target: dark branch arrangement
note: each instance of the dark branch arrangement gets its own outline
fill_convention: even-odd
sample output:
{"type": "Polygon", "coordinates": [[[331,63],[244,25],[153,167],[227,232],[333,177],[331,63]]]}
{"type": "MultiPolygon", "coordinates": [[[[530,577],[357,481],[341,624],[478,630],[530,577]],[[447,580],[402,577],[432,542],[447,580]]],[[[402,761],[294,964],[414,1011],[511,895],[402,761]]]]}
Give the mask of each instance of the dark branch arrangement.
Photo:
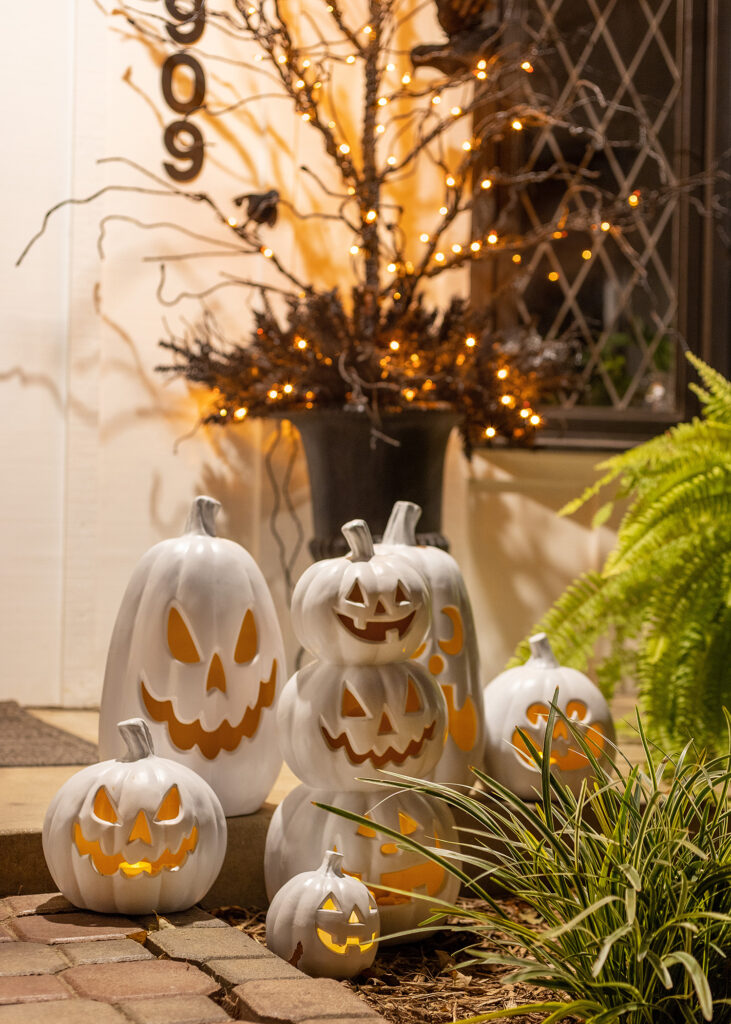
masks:
{"type": "MultiPolygon", "coordinates": [[[[190,113],[220,118],[251,101],[286,100],[311,133],[319,158],[299,170],[321,192],[322,208],[301,209],[275,187],[230,198],[234,216],[211,194],[173,185],[139,166],[149,184],[139,192],[172,195],[210,210],[216,230],[207,238],[176,224],[141,226],[178,228],[182,237],[210,244],[208,251],[184,252],[174,259],[237,255],[266,268],[267,274],[221,275],[217,283],[203,291],[167,297],[166,256],[161,258],[160,301],[167,306],[193,294],[202,299],[231,286],[257,291],[260,299],[250,340],[242,344],[221,336],[212,314],[205,309],[197,325],[160,343],[174,358],[157,369],[207,387],[213,395],[207,422],[230,424],[251,417],[319,407],[366,409],[377,421],[379,412],[407,407],[454,408],[463,414],[466,450],[496,438],[529,444],[543,421],[536,408],[572,382],[577,352],[568,335],[548,343],[529,328],[508,330],[511,282],[520,270],[521,254],[543,241],[577,232],[628,228],[663,201],[663,193],[640,195],[608,195],[580,160],[536,171],[527,162],[499,160],[500,153],[519,150],[520,139],[549,126],[595,146],[631,146],[599,138],[582,111],[588,91],[600,102],[601,88],[582,80],[580,90],[541,90],[537,74],[544,55],[517,21],[501,18],[503,6],[491,0],[436,0],[436,16],[446,36],[441,42],[404,46],[412,20],[423,6],[399,0],[313,1],[309,16],[294,20],[281,0],[236,0],[220,11],[197,0],[188,5],[191,26],[205,16],[207,30],[256,48],[255,59],[238,62],[261,75],[262,91],[220,108],[208,102],[190,113]],[[286,216],[300,232],[315,219],[338,222],[348,240],[342,252],[331,253],[329,281],[310,280],[294,269],[285,247],[278,248],[272,228],[286,216]],[[468,302],[457,297],[437,308],[430,304],[429,284],[448,271],[487,260],[495,267],[494,288],[468,302]],[[534,221],[522,232],[515,216],[524,192],[550,186],[566,189],[566,205],[546,223],[534,221]],[[423,169],[434,208],[424,229],[414,232],[409,200],[419,198],[423,169]],[[353,126],[338,96],[357,95],[361,110],[353,126]]],[[[172,33],[164,14],[149,14],[125,4],[116,9],[136,34],[166,46],[172,33]]],[[[629,263],[639,267],[639,257],[628,241],[623,249],[629,263]]],[[[215,58],[197,42],[185,51],[215,58]]]]}

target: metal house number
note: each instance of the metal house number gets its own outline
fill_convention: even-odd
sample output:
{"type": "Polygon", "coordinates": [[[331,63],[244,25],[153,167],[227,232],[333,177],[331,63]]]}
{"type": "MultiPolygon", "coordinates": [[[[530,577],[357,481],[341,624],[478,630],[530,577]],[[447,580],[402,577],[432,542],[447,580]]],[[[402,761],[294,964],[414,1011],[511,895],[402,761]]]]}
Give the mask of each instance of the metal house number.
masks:
{"type": "MultiPolygon", "coordinates": [[[[205,98],[206,84],[204,71],[198,59],[182,50],[170,55],[162,65],[161,84],[164,97],[169,107],[178,114],[187,115],[201,107],[205,98]],[[183,66],[193,73],[189,95],[182,97],[175,93],[175,71],[183,66]]],[[[190,181],[198,175],[202,168],[204,156],[204,140],[200,129],[186,117],[172,122],[165,127],[163,138],[165,150],[183,166],[165,160],[163,165],[168,175],[176,181],[183,182],[190,181]]],[[[167,33],[174,42],[182,46],[193,44],[201,37],[205,27],[204,0],[164,0],[166,10],[174,21],[166,23],[167,33]]]]}

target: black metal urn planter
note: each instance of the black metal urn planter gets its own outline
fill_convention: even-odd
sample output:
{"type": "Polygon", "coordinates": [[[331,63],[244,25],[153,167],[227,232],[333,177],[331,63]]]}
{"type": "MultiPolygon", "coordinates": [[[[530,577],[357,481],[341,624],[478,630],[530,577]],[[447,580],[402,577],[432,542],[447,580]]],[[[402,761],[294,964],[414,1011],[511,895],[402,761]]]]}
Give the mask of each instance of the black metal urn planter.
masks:
{"type": "Polygon", "coordinates": [[[394,503],[398,500],[410,500],[422,506],[418,542],[447,548],[448,543],[441,531],[443,469],[447,443],[452,429],[459,424],[461,416],[452,410],[407,409],[402,411],[382,414],[377,424],[366,411],[334,410],[311,410],[291,413],[287,416],[301,435],[309,472],[313,513],[314,536],[309,543],[310,552],[315,560],[347,553],[347,546],[339,528],[354,517],[368,521],[375,539],[380,539],[394,503]]]}

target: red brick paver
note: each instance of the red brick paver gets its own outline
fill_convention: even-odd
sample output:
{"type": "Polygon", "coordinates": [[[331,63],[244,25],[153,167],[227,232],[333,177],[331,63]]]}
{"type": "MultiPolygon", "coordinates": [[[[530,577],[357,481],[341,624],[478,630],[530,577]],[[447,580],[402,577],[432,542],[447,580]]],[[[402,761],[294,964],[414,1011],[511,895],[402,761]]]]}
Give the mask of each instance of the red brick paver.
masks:
{"type": "Polygon", "coordinates": [[[164,955],[176,960],[184,960],[195,963],[201,963],[214,959],[226,959],[240,957],[266,957],[271,955],[266,948],[235,928],[217,929],[187,928],[185,929],[169,929],[149,934],[147,944],[152,951],[159,955],[164,955]]]}
{"type": "Polygon", "coordinates": [[[210,973],[227,989],[253,980],[303,979],[303,974],[278,956],[260,956],[253,958],[243,958],[212,960],[203,965],[203,969],[210,973]]]}
{"type": "Polygon", "coordinates": [[[71,993],[59,979],[56,975],[20,975],[0,978],[0,1004],[35,1002],[49,1000],[59,1000],[71,998],[71,993]]]}
{"type": "Polygon", "coordinates": [[[1,902],[7,909],[9,914],[18,917],[34,914],[56,914],[66,912],[74,912],[78,913],[78,909],[59,893],[47,893],[43,894],[35,894],[8,896],[1,902]]]}
{"type": "Polygon", "coordinates": [[[41,914],[17,918],[12,921],[12,928],[22,940],[52,944],[93,939],[107,939],[134,936],[144,941],[145,931],[136,923],[126,918],[78,911],[58,914],[41,914]]]}
{"type": "Polygon", "coordinates": [[[136,1024],[215,1024],[232,1020],[228,1014],[218,1005],[204,996],[178,996],[165,999],[135,1000],[119,1004],[119,1008],[136,1024]]]}
{"type": "Polygon", "coordinates": [[[111,939],[104,941],[93,940],[67,943],[63,947],[63,954],[72,966],[86,964],[134,961],[153,959],[153,954],[138,942],[127,938],[122,939],[111,939]]]}
{"type": "Polygon", "coordinates": [[[68,961],[59,950],[40,943],[22,942],[13,942],[0,944],[0,977],[7,976],[32,975],[54,974],[68,966],[68,961]]]}
{"type": "Polygon", "coordinates": [[[40,1002],[0,1006],[0,1024],[130,1024],[121,1012],[108,1005],[81,999],[69,999],[64,1001],[40,1002]]]}
{"type": "Polygon", "coordinates": [[[208,995],[217,991],[218,987],[215,981],[192,965],[170,961],[146,960],[147,961],[104,964],[91,964],[73,967],[63,972],[60,977],[81,996],[105,1002],[116,1003],[136,998],[158,998],[183,994],[192,995],[208,995]]]}
{"type": "Polygon", "coordinates": [[[365,1003],[336,980],[303,978],[293,980],[263,980],[247,982],[233,989],[232,995],[238,1004],[240,1017],[250,1016],[254,1021],[265,1021],[271,1024],[302,1024],[307,1020],[338,1017],[354,1021],[363,1019],[378,1020],[383,1019],[365,1003]]]}

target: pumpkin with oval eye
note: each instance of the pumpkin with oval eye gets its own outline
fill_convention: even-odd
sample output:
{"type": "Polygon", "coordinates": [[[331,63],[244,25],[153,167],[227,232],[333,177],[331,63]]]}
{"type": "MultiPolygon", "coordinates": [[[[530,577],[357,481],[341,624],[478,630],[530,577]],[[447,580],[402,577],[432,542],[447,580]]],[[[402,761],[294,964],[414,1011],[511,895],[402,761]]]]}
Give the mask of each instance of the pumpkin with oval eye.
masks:
{"type": "Polygon", "coordinates": [[[266,944],[269,949],[302,971],[314,977],[351,978],[371,966],[375,958],[380,930],[379,913],[373,896],[363,884],[355,878],[342,874],[342,853],[328,850],[318,869],[297,874],[282,886],[273,898],[266,917],[266,944]]]}
{"type": "Polygon", "coordinates": [[[435,547],[417,545],[415,528],[421,513],[421,507],[410,501],[399,501],[394,504],[381,544],[376,545],[376,552],[397,551],[409,558],[426,579],[432,593],[432,619],[426,639],[413,655],[435,677],[445,697],[448,711],[448,732],[444,750],[436,766],[422,776],[440,783],[472,786],[475,780],[469,768],[481,763],[484,740],[484,718],[478,647],[472,609],[463,576],[456,561],[447,552],[435,547]]]}
{"type": "Polygon", "coordinates": [[[117,616],[108,656],[100,713],[100,757],[116,757],[123,749],[115,726],[118,719],[138,714],[148,722],[159,752],[192,768],[214,787],[228,816],[256,811],[268,794],[281,766],[274,710],[284,666],[282,637],[269,589],[253,558],[238,543],[215,536],[214,518],[221,505],[207,496],[196,498],[183,537],[159,542],[143,557],[133,573],[117,616]]]}
{"type": "Polygon", "coordinates": [[[368,787],[357,779],[377,777],[379,770],[400,771],[418,778],[435,766],[443,749],[446,724],[446,708],[443,696],[430,675],[420,664],[404,662],[383,665],[343,666],[326,662],[314,662],[299,670],[284,687],[277,711],[281,749],[288,765],[303,782],[314,787],[335,787],[345,790],[368,787]]]}
{"type": "MultiPolygon", "coordinates": [[[[606,759],[614,743],[615,735],[609,706],[600,691],[588,677],[579,671],[559,664],[544,632],[530,638],[531,654],[526,664],[504,671],[486,687],[484,695],[486,735],[485,752],[485,771],[523,799],[534,799],[541,789],[540,770],[523,736],[528,737],[539,751],[543,749],[551,703],[558,687],[556,703],[571,724],[583,737],[593,755],[599,760],[606,759]]],[[[584,779],[590,780],[593,773],[591,762],[564,720],[557,716],[553,726],[550,761],[552,773],[577,795],[584,779]]]]}
{"type": "Polygon", "coordinates": [[[299,642],[317,658],[341,664],[363,664],[380,665],[409,658],[420,644],[428,627],[430,612],[429,589],[421,574],[399,553],[376,554],[367,524],[362,520],[354,520],[341,527],[351,550],[348,556],[316,562],[303,573],[294,589],[291,608],[293,629],[299,642]]]}
{"type": "Polygon", "coordinates": [[[437,850],[459,868],[461,861],[448,853],[457,845],[454,819],[447,805],[416,792],[385,789],[345,792],[335,789],[314,789],[301,785],[291,792],[276,809],[268,829],[265,852],[265,882],[270,899],[291,878],[301,872],[315,869],[319,863],[323,846],[343,854],[343,871],[363,881],[374,895],[380,916],[382,942],[410,941],[408,937],[390,940],[392,934],[416,927],[432,915],[430,897],[452,903],[458,895],[461,881],[441,866],[367,825],[359,824],[313,805],[317,803],[331,805],[364,817],[428,848],[437,850]]]}
{"type": "Polygon", "coordinates": [[[206,782],[185,766],[155,755],[149,730],[142,719],[132,719],[117,726],[128,750],[125,758],[92,765],[79,771],[59,789],[50,804],[44,820],[42,839],[47,866],[59,890],[76,906],[105,913],[136,914],[185,910],[203,898],[218,877],[226,850],[227,826],[220,802],[206,782]]]}

